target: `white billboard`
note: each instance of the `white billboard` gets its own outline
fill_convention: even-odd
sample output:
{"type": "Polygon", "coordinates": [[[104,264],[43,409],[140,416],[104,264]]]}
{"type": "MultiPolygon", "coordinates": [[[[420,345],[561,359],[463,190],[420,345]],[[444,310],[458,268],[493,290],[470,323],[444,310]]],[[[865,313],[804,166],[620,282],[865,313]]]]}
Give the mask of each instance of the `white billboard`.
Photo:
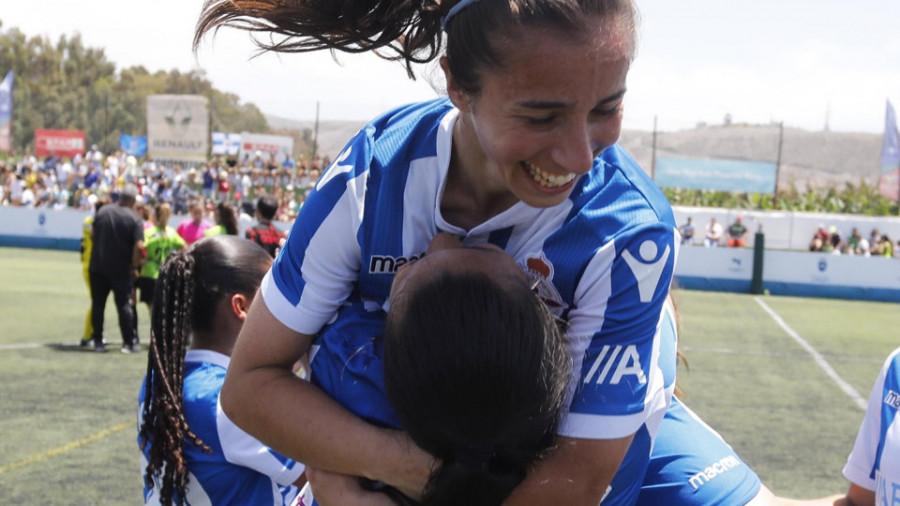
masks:
{"type": "Polygon", "coordinates": [[[193,161],[201,163],[206,161],[209,149],[209,116],[208,101],[206,97],[197,95],[152,95],[147,97],[147,121],[148,155],[157,161],[193,161]]]}
{"type": "Polygon", "coordinates": [[[270,155],[274,155],[276,159],[279,163],[283,162],[287,156],[293,154],[293,138],[289,136],[284,136],[260,134],[245,132],[240,133],[241,144],[240,159],[242,160],[247,159],[252,161],[256,155],[256,151],[260,152],[263,162],[268,161],[270,155]]]}

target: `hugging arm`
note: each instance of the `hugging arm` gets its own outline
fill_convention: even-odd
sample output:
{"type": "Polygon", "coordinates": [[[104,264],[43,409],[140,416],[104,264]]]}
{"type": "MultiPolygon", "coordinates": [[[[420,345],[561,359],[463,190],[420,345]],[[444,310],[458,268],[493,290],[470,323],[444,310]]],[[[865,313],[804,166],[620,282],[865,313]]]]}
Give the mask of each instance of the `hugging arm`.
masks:
{"type": "Polygon", "coordinates": [[[633,436],[618,439],[602,440],[576,439],[558,436],[556,447],[545,457],[535,464],[524,481],[503,504],[507,506],[532,505],[554,505],[558,504],[594,506],[600,503],[632,440],[633,436]]]}
{"type": "Polygon", "coordinates": [[[242,428],[281,453],[315,468],[387,482],[410,495],[418,495],[427,479],[432,458],[412,444],[403,433],[370,425],[343,408],[315,386],[298,378],[292,371],[293,363],[309,349],[312,336],[297,333],[281,324],[268,309],[262,298],[258,297],[254,302],[236,344],[221,396],[222,407],[229,418],[242,428]]]}

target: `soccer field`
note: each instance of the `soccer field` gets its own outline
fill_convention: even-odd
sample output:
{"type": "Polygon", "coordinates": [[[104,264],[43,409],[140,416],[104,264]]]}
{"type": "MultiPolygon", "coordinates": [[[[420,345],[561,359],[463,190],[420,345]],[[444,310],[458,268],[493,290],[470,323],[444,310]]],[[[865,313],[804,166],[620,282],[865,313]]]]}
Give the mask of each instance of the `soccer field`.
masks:
{"type": "MultiPolygon", "coordinates": [[[[806,498],[845,491],[846,484],[840,473],[863,415],[862,406],[887,354],[899,344],[900,314],[896,304],[744,295],[676,290],[675,295],[681,317],[681,346],[690,367],[681,367],[679,379],[686,403],[729,442],[777,495],[806,498]]],[[[0,248],[0,396],[0,504],[140,504],[141,481],[135,437],[136,399],[148,354],[122,355],[116,352],[120,338],[112,300],[107,304],[105,334],[112,353],[94,354],[77,347],[89,302],[77,253],[70,252],[0,248]]],[[[148,313],[143,305],[139,309],[140,333],[143,344],[149,340],[148,313]]]]}

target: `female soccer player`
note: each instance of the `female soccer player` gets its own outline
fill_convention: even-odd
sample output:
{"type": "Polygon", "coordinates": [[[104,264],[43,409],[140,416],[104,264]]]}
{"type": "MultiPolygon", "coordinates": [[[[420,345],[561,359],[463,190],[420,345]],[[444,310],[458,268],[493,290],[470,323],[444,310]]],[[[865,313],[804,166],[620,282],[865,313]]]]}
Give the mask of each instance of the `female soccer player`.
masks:
{"type": "Polygon", "coordinates": [[[810,506],[856,506],[895,505],[900,504],[900,425],[897,415],[900,404],[900,348],[896,348],[887,358],[872,388],[865,417],[857,434],[854,446],[843,469],[843,475],[851,482],[846,495],[837,495],[815,500],[801,501],[792,504],[810,506]]]}
{"type": "Polygon", "coordinates": [[[204,233],[204,237],[216,235],[238,235],[237,211],[234,205],[226,202],[218,202],[214,208],[215,220],[216,225],[208,229],[204,233]]]}
{"type": "Polygon", "coordinates": [[[151,319],[151,339],[147,373],[139,398],[138,440],[144,472],[144,500],[148,504],[289,504],[297,493],[303,465],[279,455],[220,416],[217,403],[233,346],[260,281],[271,264],[271,257],[255,243],[233,236],[217,236],[203,239],[166,260],[159,273],[156,302],[151,319]]]}
{"type": "MultiPolygon", "coordinates": [[[[352,304],[343,308],[337,321],[317,337],[311,380],[357,415],[374,424],[407,430],[415,443],[439,459],[427,486],[422,504],[498,505],[524,477],[528,465],[550,446],[567,388],[570,360],[556,319],[531,289],[519,267],[497,247],[463,248],[459,245],[450,249],[431,248],[426,258],[398,274],[391,293],[387,326],[382,311],[366,309],[364,304],[352,304]]],[[[311,474],[316,498],[328,497],[329,488],[344,481],[316,470],[311,474]]],[[[355,495],[364,496],[366,492],[357,488],[355,495]]],[[[370,493],[369,499],[376,502],[380,498],[370,493]]]]}
{"type": "Polygon", "coordinates": [[[238,342],[221,401],[232,420],[278,449],[316,468],[383,481],[416,498],[421,495],[434,459],[395,431],[363,422],[313,386],[295,379],[290,366],[308,350],[313,337],[347,301],[380,306],[386,301],[395,270],[422,257],[437,232],[450,232],[468,245],[492,243],[512,256],[554,314],[567,322],[567,342],[573,363],[570,401],[559,427],[555,449],[538,463],[507,500],[506,504],[614,504],[636,502],[649,462],[652,442],[670,401],[660,368],[659,326],[675,262],[677,230],[672,211],[661,192],[627,153],[615,144],[620,132],[627,73],[636,46],[636,11],[631,0],[548,0],[405,2],[392,0],[335,2],[212,0],[205,6],[194,41],[223,23],[277,35],[269,49],[284,51],[325,49],[393,51],[408,64],[436,59],[446,36],[446,55],[439,57],[450,97],[389,111],[360,131],[321,178],[298,216],[287,244],[261,286],[262,299],[254,305],[238,342]]]}
{"type": "Polygon", "coordinates": [[[154,210],[155,222],[144,231],[144,245],[145,255],[135,287],[140,291],[140,301],[147,304],[149,312],[152,316],[156,281],[159,275],[160,267],[172,252],[186,247],[185,241],[177,234],[176,230],[168,225],[172,212],[170,204],[164,202],[157,204],[154,210]]]}
{"type": "MultiPolygon", "coordinates": [[[[442,463],[432,475],[425,503],[499,504],[505,495],[479,491],[452,479],[440,480],[446,462],[457,462],[455,456],[446,456],[454,449],[484,448],[485,432],[506,430],[514,434],[506,440],[506,447],[514,446],[528,413],[546,413],[538,407],[547,391],[534,390],[530,404],[521,398],[531,385],[526,379],[542,376],[528,371],[528,356],[538,352],[525,346],[529,336],[544,337],[548,351],[556,349],[547,326],[532,325],[526,332],[520,324],[546,312],[540,307],[527,306],[528,297],[513,297],[516,279],[522,279],[521,269],[497,248],[484,246],[467,248],[448,234],[437,234],[424,258],[399,271],[392,288],[386,329],[380,311],[365,309],[365,304],[352,304],[342,308],[335,323],[326,327],[315,340],[311,380],[356,415],[378,425],[406,429],[418,446],[429,449],[442,463]],[[481,296],[485,289],[463,284],[471,277],[494,281],[508,296],[489,300],[481,296]],[[494,363],[506,373],[509,379],[501,384],[485,378],[494,363]],[[392,350],[404,350],[398,361],[392,350]],[[466,497],[453,496],[451,492],[470,494],[466,497]]],[[[676,398],[659,427],[650,464],[637,504],[742,504],[751,496],[755,505],[779,503],[733,450],[676,398]]],[[[356,498],[368,495],[366,505],[384,498],[360,489],[355,480],[312,469],[311,478],[316,496],[326,504],[344,503],[348,488],[356,498]],[[332,495],[337,489],[342,495],[338,501],[332,495]]],[[[661,321],[660,358],[674,355],[665,351],[678,347],[674,304],[667,304],[661,321]]],[[[674,389],[675,357],[660,360],[666,390],[674,389]]],[[[536,458],[535,447],[523,442],[517,454],[521,466],[536,458]]],[[[507,486],[513,473],[506,469],[507,486]]],[[[484,477],[472,472],[466,478],[484,477]]],[[[554,367],[561,370],[566,366],[558,363],[554,367]]]]}

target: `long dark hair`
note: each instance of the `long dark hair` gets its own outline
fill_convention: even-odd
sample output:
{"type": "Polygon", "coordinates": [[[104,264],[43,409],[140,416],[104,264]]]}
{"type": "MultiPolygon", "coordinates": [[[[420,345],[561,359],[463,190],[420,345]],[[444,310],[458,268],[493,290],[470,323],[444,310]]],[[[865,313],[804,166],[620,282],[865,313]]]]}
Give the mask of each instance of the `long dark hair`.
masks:
{"type": "Polygon", "coordinates": [[[143,450],[149,445],[149,456],[144,478],[148,487],[152,487],[155,479],[161,479],[160,504],[183,503],[188,477],[188,471],[184,451],[186,440],[207,452],[212,451],[192,431],[184,416],[183,403],[184,359],[192,331],[210,330],[220,300],[233,294],[254,295],[271,260],[267,252],[251,241],[233,236],[222,235],[204,238],[185,249],[174,252],[161,266],[155,292],[151,323],[151,338],[144,395],[143,422],[139,430],[143,450]]]}
{"type": "Polygon", "coordinates": [[[385,331],[385,386],[391,403],[401,423],[416,444],[442,461],[429,480],[422,505],[499,505],[524,478],[528,464],[550,447],[565,396],[571,361],[555,318],[521,278],[498,281],[480,272],[444,273],[405,294],[400,302],[393,300],[385,331]]]}
{"type": "Polygon", "coordinates": [[[216,211],[218,218],[218,224],[222,225],[227,235],[237,235],[238,233],[237,213],[234,205],[226,202],[219,202],[216,206],[216,211]]]}
{"type": "MultiPolygon", "coordinates": [[[[264,51],[303,52],[325,49],[356,53],[379,49],[378,55],[388,59],[405,61],[409,76],[413,78],[412,64],[430,62],[439,55],[443,44],[442,19],[458,1],[415,0],[206,0],[195,31],[194,46],[198,46],[205,33],[223,26],[230,26],[256,33],[267,33],[268,42],[256,38],[256,43],[264,51]]],[[[587,16],[616,17],[636,37],[637,15],[633,0],[512,0],[508,1],[480,0],[460,10],[447,24],[447,56],[452,74],[463,90],[473,94],[479,90],[480,72],[503,64],[496,46],[517,27],[532,26],[556,29],[576,36],[585,29],[587,16]]]]}

